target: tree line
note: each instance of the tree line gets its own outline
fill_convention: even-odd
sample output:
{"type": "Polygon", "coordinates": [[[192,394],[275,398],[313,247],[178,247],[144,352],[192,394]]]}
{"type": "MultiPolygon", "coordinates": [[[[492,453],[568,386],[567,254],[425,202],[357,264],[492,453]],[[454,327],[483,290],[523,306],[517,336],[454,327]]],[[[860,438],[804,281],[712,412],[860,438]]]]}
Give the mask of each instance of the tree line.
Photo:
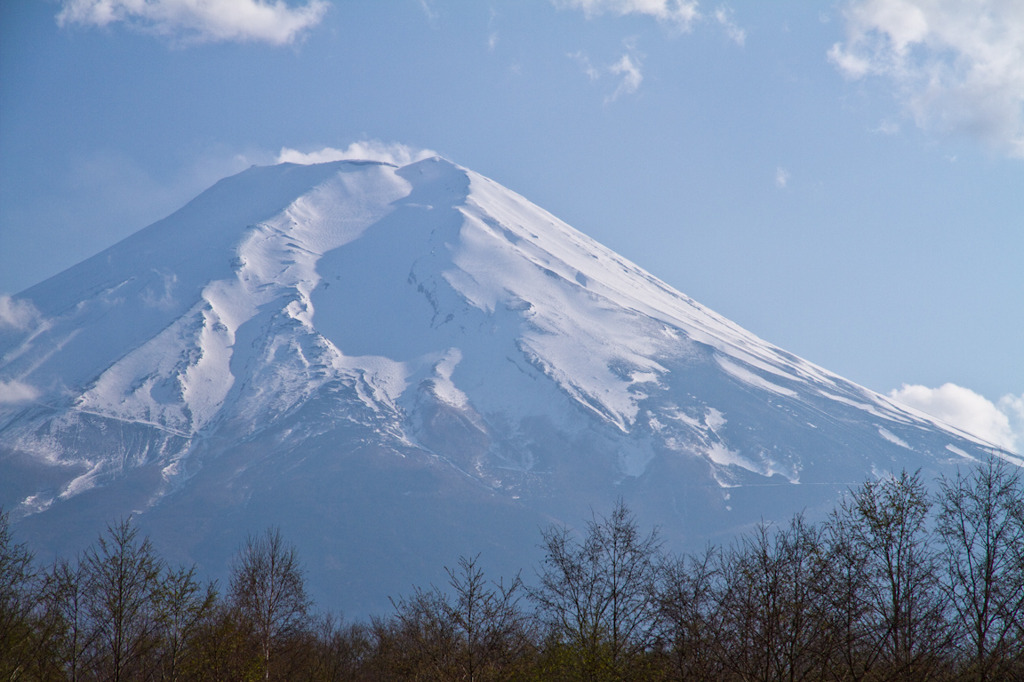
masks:
{"type": "Polygon", "coordinates": [[[127,520],[115,524],[78,558],[37,567],[30,551],[13,538],[6,514],[0,513],[0,680],[471,680],[757,680],[770,681],[1024,680],[1024,492],[1020,469],[995,459],[938,481],[932,494],[917,473],[872,480],[849,492],[825,520],[813,524],[799,514],[783,526],[764,523],[731,544],[680,557],[665,552],[657,529],[645,533],[621,500],[607,516],[595,515],[580,533],[557,525],[541,531],[542,561],[530,579],[488,580],[475,557],[460,557],[445,587],[414,587],[409,595],[392,598],[393,612],[355,624],[316,610],[305,590],[304,571],[296,549],[274,528],[249,538],[234,558],[228,584],[203,583],[194,568],[169,566],[127,520]]]}

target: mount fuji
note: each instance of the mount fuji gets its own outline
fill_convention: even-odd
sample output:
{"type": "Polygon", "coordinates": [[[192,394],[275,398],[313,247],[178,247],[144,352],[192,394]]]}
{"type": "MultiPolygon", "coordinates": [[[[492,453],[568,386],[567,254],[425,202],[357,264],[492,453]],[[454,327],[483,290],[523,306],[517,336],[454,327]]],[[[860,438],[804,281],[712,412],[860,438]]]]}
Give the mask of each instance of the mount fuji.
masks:
{"type": "Polygon", "coordinates": [[[41,558],[72,555],[91,542],[107,524],[130,515],[167,558],[197,563],[208,576],[222,576],[245,536],[274,524],[299,548],[313,596],[322,604],[357,615],[380,611],[413,584],[444,583],[443,566],[480,552],[482,565],[505,576],[537,559],[538,528],[555,521],[576,525],[622,498],[644,523],[657,524],[670,548],[693,549],[764,520],[784,520],[796,511],[822,515],[852,485],[905,468],[930,477],[993,455],[1022,465],[1022,458],[852,383],[766,342],[672,288],[511,191],[478,174],[437,157],[403,165],[357,161],[255,167],[218,183],[176,213],[7,301],[0,337],[0,503],[41,558]]]}

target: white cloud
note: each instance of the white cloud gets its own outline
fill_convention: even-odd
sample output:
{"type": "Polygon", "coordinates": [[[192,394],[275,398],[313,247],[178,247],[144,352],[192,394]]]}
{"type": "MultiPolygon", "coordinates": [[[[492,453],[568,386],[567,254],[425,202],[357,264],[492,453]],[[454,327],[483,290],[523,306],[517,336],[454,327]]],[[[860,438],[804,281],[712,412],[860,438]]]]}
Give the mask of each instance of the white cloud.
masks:
{"type": "Polygon", "coordinates": [[[638,14],[650,16],[661,22],[673,24],[683,31],[688,31],[699,17],[697,0],[552,0],[556,7],[582,10],[588,18],[607,13],[622,16],[629,14],[638,14]]]}
{"type": "Polygon", "coordinates": [[[877,76],[890,80],[906,110],[920,128],[940,134],[960,133],[977,137],[1013,156],[1024,158],[1024,2],[1012,0],[851,0],[844,11],[848,39],[831,47],[828,58],[847,76],[854,79],[877,76]]]}
{"type": "Polygon", "coordinates": [[[727,35],[733,42],[742,47],[745,43],[746,34],[745,30],[739,27],[733,20],[734,11],[730,8],[720,7],[714,13],[715,20],[721,25],[727,35]]]}
{"type": "Polygon", "coordinates": [[[10,404],[26,402],[37,399],[39,395],[39,391],[33,387],[17,380],[7,381],[0,380],[0,404],[10,404]]]}
{"type": "Polygon", "coordinates": [[[1013,451],[1019,454],[1024,454],[1024,394],[1017,396],[1008,394],[999,399],[997,406],[1000,411],[1007,416],[1010,426],[1011,433],[1014,435],[1014,446],[1013,451]]]}
{"type": "Polygon", "coordinates": [[[787,187],[790,177],[790,172],[781,167],[777,167],[775,175],[775,183],[778,188],[783,189],[787,187]]]}
{"type": "Polygon", "coordinates": [[[1017,453],[1024,453],[1024,396],[1006,395],[995,404],[972,390],[951,383],[947,383],[938,388],[930,388],[920,385],[903,385],[900,389],[889,392],[892,398],[1001,447],[1017,453]]]}
{"type": "Polygon", "coordinates": [[[621,76],[620,82],[616,89],[605,101],[610,102],[615,100],[622,95],[634,94],[639,88],[643,80],[643,76],[640,70],[638,61],[633,57],[628,54],[624,54],[619,61],[609,67],[609,73],[616,76],[621,76]]]}
{"type": "Polygon", "coordinates": [[[358,160],[386,162],[398,166],[403,166],[420,160],[439,155],[435,151],[428,149],[418,149],[397,143],[386,143],[375,140],[353,142],[346,149],[337,149],[329,147],[306,153],[285,147],[278,156],[277,163],[293,163],[306,165],[344,160],[358,160]]]}
{"type": "Polygon", "coordinates": [[[31,301],[16,299],[9,295],[0,294],[0,329],[11,328],[21,331],[27,331],[37,326],[41,321],[42,317],[31,301]]]}
{"type": "Polygon", "coordinates": [[[321,21],[330,4],[324,0],[311,0],[304,6],[291,7],[281,0],[272,3],[267,0],[64,0],[62,9],[57,16],[58,25],[77,24],[102,27],[118,22],[123,22],[130,26],[164,35],[199,41],[252,41],[280,45],[292,43],[302,32],[315,26],[321,21]]]}

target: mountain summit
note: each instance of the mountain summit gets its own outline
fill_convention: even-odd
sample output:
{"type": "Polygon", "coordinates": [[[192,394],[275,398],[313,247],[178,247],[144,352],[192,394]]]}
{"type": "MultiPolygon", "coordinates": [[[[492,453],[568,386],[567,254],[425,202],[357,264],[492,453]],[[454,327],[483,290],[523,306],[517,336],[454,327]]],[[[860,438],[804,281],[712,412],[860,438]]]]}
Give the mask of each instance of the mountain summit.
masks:
{"type": "Polygon", "coordinates": [[[0,386],[17,387],[24,400],[0,403],[0,502],[36,549],[69,555],[92,540],[105,524],[131,513],[165,553],[220,575],[246,534],[274,524],[299,546],[317,601],[355,613],[384,608],[386,598],[440,575],[440,567],[481,551],[484,561],[508,574],[536,555],[537,527],[555,520],[576,524],[622,497],[674,547],[688,548],[759,521],[830,508],[842,492],[867,478],[906,468],[933,474],[987,456],[1021,459],[776,348],[704,307],[507,189],[439,157],[399,167],[374,161],[256,167],[220,182],[174,214],[14,298],[19,322],[0,326],[0,386]]]}

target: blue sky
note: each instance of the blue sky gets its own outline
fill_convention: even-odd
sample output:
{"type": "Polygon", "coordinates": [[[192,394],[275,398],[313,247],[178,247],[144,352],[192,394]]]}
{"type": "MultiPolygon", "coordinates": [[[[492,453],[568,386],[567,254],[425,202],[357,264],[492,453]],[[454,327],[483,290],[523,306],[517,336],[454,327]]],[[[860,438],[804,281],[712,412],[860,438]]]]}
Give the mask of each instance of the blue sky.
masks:
{"type": "MultiPolygon", "coordinates": [[[[327,159],[358,151],[386,156],[403,148],[432,150],[507,185],[757,335],[879,392],[901,391],[901,397],[1021,451],[1024,442],[1024,4],[1014,0],[853,0],[829,3],[662,0],[240,0],[8,0],[0,4],[0,294],[13,295],[169,213],[221,177],[251,166],[323,151],[327,159]]],[[[16,303],[0,297],[0,322],[16,303]]]]}

